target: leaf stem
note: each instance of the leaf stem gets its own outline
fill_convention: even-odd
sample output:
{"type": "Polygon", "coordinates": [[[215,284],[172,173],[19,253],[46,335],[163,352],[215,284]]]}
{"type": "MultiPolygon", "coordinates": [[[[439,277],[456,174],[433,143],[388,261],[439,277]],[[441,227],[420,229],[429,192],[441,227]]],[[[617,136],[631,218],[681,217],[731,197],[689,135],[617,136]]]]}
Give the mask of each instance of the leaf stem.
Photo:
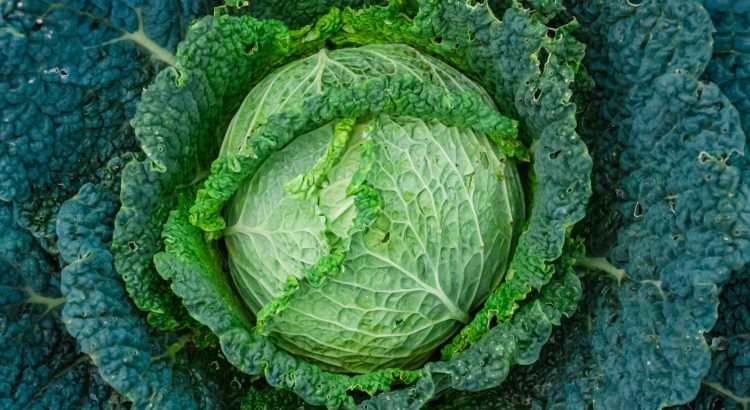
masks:
{"type": "Polygon", "coordinates": [[[576,265],[588,270],[596,270],[604,272],[612,276],[619,283],[628,278],[627,274],[624,270],[617,268],[613,265],[604,257],[593,257],[587,256],[578,261],[576,265]]]}

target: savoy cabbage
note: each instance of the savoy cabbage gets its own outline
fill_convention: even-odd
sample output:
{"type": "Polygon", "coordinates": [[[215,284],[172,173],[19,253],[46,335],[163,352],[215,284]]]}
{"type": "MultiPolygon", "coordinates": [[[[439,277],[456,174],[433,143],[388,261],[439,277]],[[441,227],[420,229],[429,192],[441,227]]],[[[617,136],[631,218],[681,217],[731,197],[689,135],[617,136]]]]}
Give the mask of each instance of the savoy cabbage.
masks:
{"type": "Polygon", "coordinates": [[[548,0],[233,1],[163,0],[126,2],[30,0],[0,3],[0,305],[0,408],[420,408],[745,408],[750,402],[749,332],[750,166],[746,157],[750,107],[750,7],[743,2],[703,0],[548,0]]]}

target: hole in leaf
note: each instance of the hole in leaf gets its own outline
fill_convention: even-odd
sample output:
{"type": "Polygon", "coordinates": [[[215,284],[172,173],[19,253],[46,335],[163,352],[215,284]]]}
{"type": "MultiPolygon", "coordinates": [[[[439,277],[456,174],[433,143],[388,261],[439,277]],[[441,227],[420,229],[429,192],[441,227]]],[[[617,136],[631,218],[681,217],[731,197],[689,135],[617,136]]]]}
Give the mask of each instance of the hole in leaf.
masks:
{"type": "Polygon", "coordinates": [[[554,160],[558,158],[561,152],[559,149],[548,154],[548,158],[551,160],[554,160]]]}
{"type": "Polygon", "coordinates": [[[540,71],[544,71],[545,66],[549,58],[549,54],[545,48],[541,48],[538,54],[539,67],[540,71]]]}
{"type": "Polygon", "coordinates": [[[634,209],[633,216],[636,218],[641,218],[643,215],[643,209],[640,203],[641,202],[636,202],[634,209]]]}

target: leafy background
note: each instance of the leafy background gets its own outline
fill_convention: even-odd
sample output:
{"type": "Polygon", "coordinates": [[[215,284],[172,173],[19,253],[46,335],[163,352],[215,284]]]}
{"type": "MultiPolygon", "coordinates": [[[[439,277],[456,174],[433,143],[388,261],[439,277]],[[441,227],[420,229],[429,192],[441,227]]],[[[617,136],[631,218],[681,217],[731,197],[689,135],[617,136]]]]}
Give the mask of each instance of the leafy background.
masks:
{"type": "MultiPolygon", "coordinates": [[[[578,314],[558,328],[536,365],[515,369],[502,387],[478,394],[450,395],[441,405],[454,409],[482,402],[483,407],[619,407],[634,402],[644,405],[674,405],[698,395],[686,408],[745,408],[750,400],[750,309],[745,301],[750,295],[750,270],[742,268],[750,255],[747,246],[747,162],[731,150],[745,151],[745,136],[750,134],[750,7],[741,2],[703,0],[704,11],[697,2],[645,1],[637,8],[627,2],[590,0],[566,3],[568,16],[574,15],[584,24],[577,34],[588,44],[585,66],[598,86],[585,92],[581,130],[594,154],[597,185],[584,232],[591,240],[593,255],[606,255],[629,275],[621,285],[599,272],[584,272],[587,296],[578,314]],[[688,134],[699,126],[710,131],[685,143],[685,157],[670,158],[674,128],[688,134]],[[667,201],[653,193],[678,192],[696,200],[688,204],[667,201]],[[723,250],[732,248],[712,242],[726,234],[735,251],[705,256],[706,249],[723,250]],[[716,150],[707,154],[725,161],[694,161],[705,146],[716,150]],[[670,118],[666,129],[646,121],[657,114],[670,118]],[[701,310],[712,297],[720,302],[715,326],[715,310],[701,310]],[[738,196],[725,201],[710,194],[730,190],[738,196]],[[645,234],[662,246],[647,248],[640,245],[645,234]],[[660,179],[674,168],[681,171],[671,180],[660,179]],[[700,387],[694,382],[710,367],[700,387]],[[704,16],[710,16],[717,31],[712,30],[704,16]]],[[[129,303],[109,255],[112,220],[117,209],[118,172],[136,145],[129,122],[143,88],[164,65],[192,19],[209,11],[214,3],[163,0],[134,2],[34,1],[4,2],[0,7],[0,162],[0,340],[0,408],[117,408],[136,397],[186,408],[236,406],[250,381],[232,372],[218,351],[195,352],[178,332],[167,334],[154,331],[129,303]],[[106,349],[100,328],[119,340],[120,349],[106,349]],[[135,374],[146,380],[147,392],[127,384],[135,374]],[[97,278],[74,274],[77,269],[98,272],[97,278]],[[87,309],[100,309],[96,322],[87,309]],[[114,393],[107,383],[125,394],[114,393]]],[[[311,2],[308,15],[286,10],[292,25],[302,25],[327,9],[326,2],[311,2]]],[[[260,387],[249,389],[244,405],[285,399],[283,395],[260,387]]],[[[252,6],[262,16],[274,3],[259,1],[252,6]]],[[[490,1],[497,15],[511,2],[490,1]]],[[[542,2],[530,0],[523,3],[538,8],[542,2]]]]}
{"type": "Polygon", "coordinates": [[[215,5],[200,1],[86,2],[4,1],[0,21],[0,119],[0,229],[3,238],[0,258],[0,342],[4,347],[0,361],[0,408],[116,408],[137,397],[159,407],[159,402],[184,408],[220,407],[237,402],[244,379],[228,366],[218,351],[206,351],[190,355],[179,334],[159,334],[149,328],[126,297],[120,278],[114,273],[109,246],[114,215],[119,205],[119,172],[137,146],[129,124],[142,90],[165,64],[192,19],[209,11],[215,5]],[[109,385],[125,395],[115,394],[109,385]]]}

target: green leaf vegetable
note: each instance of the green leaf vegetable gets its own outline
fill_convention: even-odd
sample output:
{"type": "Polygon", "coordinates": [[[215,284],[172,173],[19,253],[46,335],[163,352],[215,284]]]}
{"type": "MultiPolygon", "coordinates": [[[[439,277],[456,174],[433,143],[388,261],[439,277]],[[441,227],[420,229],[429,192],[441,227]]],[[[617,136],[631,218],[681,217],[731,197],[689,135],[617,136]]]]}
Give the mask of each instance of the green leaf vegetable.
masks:
{"type": "MultiPolygon", "coordinates": [[[[470,123],[460,117],[480,110],[483,96],[477,86],[446,65],[401,45],[376,45],[321,52],[283,67],[249,92],[226,134],[221,155],[252,150],[253,129],[269,125],[265,120],[307,94],[336,95],[328,90],[351,89],[363,81],[395,107],[381,110],[397,115],[367,115],[359,121],[350,117],[302,135],[271,156],[238,189],[226,209],[227,226],[222,233],[227,250],[230,271],[244,301],[257,317],[256,332],[269,333],[276,343],[292,353],[320,363],[321,367],[360,373],[387,367],[413,367],[420,364],[462,324],[469,322],[469,311],[485,300],[506,269],[512,243],[523,220],[523,193],[514,163],[495,148],[486,134],[442,124],[454,119],[469,128],[470,123]],[[430,107],[410,107],[411,84],[416,80],[426,100],[445,98],[448,108],[423,119],[403,115],[430,107]],[[433,75],[434,90],[422,85],[433,75]],[[372,81],[384,77],[383,85],[372,81]],[[351,334],[342,339],[341,331],[351,334]]],[[[486,115],[474,117],[491,124],[493,132],[513,135],[513,123],[485,106],[486,115]]]]}
{"type": "Polygon", "coordinates": [[[0,234],[0,342],[0,407],[7,408],[346,408],[660,408],[669,406],[745,408],[750,401],[748,379],[748,191],[746,31],[750,9],[741,2],[650,0],[636,4],[620,0],[482,1],[465,0],[229,1],[225,4],[169,0],[129,4],[30,1],[4,5],[0,41],[7,63],[0,63],[0,234]]]}

